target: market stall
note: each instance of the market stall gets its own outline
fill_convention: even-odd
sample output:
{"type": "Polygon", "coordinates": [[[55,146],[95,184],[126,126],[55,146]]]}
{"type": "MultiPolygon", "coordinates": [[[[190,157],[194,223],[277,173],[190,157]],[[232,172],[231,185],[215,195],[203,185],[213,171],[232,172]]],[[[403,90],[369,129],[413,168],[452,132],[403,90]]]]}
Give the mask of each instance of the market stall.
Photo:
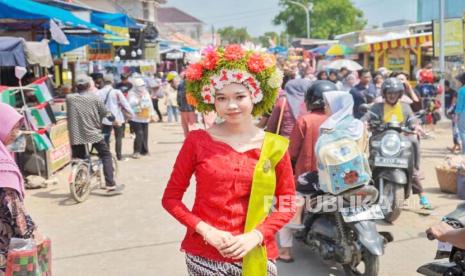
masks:
{"type": "Polygon", "coordinates": [[[373,42],[356,44],[355,48],[358,53],[363,53],[363,64],[365,68],[369,68],[370,62],[370,54],[373,54],[373,68],[376,69],[381,67],[385,67],[393,71],[402,71],[411,74],[413,70],[412,65],[417,69],[421,68],[423,57],[423,51],[431,47],[432,35],[431,31],[426,33],[422,33],[410,35],[399,36],[394,39],[385,38],[375,39],[374,37],[373,42]]]}

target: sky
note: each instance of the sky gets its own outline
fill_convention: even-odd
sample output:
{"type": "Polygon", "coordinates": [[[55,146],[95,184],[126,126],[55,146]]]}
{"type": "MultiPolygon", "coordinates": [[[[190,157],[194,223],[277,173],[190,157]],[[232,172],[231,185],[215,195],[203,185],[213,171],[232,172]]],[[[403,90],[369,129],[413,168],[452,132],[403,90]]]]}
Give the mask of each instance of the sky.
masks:
{"type": "MultiPolygon", "coordinates": [[[[272,22],[273,18],[278,14],[280,9],[279,0],[167,0],[167,4],[162,6],[167,6],[175,7],[182,10],[203,21],[206,25],[206,29],[210,30],[212,24],[216,29],[227,26],[242,27],[246,27],[249,33],[253,36],[258,36],[268,31],[274,31],[279,32],[285,29],[283,26],[275,26],[272,22]]],[[[416,20],[416,0],[353,0],[354,5],[363,11],[369,26],[376,25],[380,26],[383,22],[404,19],[416,20]]]]}

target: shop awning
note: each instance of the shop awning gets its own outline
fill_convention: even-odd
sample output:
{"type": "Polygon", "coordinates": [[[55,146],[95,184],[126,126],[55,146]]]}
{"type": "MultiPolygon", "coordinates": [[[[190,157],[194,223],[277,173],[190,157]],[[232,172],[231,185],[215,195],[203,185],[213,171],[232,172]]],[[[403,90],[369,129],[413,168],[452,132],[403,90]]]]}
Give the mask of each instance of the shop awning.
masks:
{"type": "Polygon", "coordinates": [[[47,20],[52,19],[58,22],[71,27],[89,29],[96,32],[104,34],[114,34],[108,31],[103,28],[83,20],[75,16],[70,12],[66,10],[44,4],[39,3],[29,0],[0,0],[0,18],[3,19],[28,20],[47,20]]]}
{"type": "Polygon", "coordinates": [[[91,22],[96,25],[104,27],[104,25],[109,25],[113,26],[131,28],[135,28],[139,29],[143,27],[137,24],[137,22],[125,14],[119,13],[109,13],[97,12],[93,11],[92,13],[91,11],[91,22]]]}
{"type": "Polygon", "coordinates": [[[394,39],[378,41],[370,43],[365,43],[355,44],[355,48],[357,52],[373,52],[387,49],[400,48],[415,48],[420,46],[428,42],[432,41],[432,35],[431,31],[426,33],[416,34],[394,39]]]}

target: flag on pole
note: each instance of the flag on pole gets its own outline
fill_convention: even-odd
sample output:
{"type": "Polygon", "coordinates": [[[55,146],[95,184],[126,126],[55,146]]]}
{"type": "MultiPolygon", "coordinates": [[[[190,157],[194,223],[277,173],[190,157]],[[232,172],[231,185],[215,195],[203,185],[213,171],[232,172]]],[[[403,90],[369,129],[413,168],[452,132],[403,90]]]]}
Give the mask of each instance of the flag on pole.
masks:
{"type": "Polygon", "coordinates": [[[47,132],[45,129],[41,129],[32,134],[32,136],[33,140],[36,147],[37,151],[45,151],[50,149],[53,148],[53,145],[47,134],[47,132]]]}
{"type": "Polygon", "coordinates": [[[45,128],[49,127],[52,123],[53,123],[51,118],[50,117],[49,112],[47,112],[47,107],[48,103],[46,102],[42,104],[41,104],[29,109],[30,114],[28,114],[28,118],[30,123],[32,124],[34,129],[45,128]]]}
{"type": "Polygon", "coordinates": [[[4,86],[0,86],[0,102],[13,106],[17,105],[16,104],[16,100],[15,93],[14,95],[15,90],[11,89],[8,88],[10,87],[4,86]]]}
{"type": "Polygon", "coordinates": [[[32,83],[31,87],[35,89],[34,92],[33,92],[39,103],[42,103],[47,102],[53,99],[51,94],[46,83],[46,82],[48,78],[47,76],[37,80],[32,83]]]}
{"type": "Polygon", "coordinates": [[[60,27],[56,24],[54,20],[50,19],[50,32],[53,40],[60,44],[69,45],[70,43],[65,34],[60,27]]]}

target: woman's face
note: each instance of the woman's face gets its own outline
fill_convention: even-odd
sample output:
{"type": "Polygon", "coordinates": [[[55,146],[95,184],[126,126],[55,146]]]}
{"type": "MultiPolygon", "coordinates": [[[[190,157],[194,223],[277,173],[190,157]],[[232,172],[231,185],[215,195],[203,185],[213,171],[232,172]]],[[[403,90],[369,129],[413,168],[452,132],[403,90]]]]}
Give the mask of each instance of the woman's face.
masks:
{"type": "Polygon", "coordinates": [[[329,75],[329,79],[332,81],[336,81],[337,79],[337,75],[334,73],[330,73],[329,75]]]}
{"type": "Polygon", "coordinates": [[[5,139],[3,142],[5,146],[9,145],[14,142],[19,135],[20,133],[21,122],[18,122],[13,128],[9,134],[5,139]]]}
{"type": "Polygon", "coordinates": [[[387,92],[386,95],[386,102],[392,105],[395,105],[398,101],[400,97],[400,93],[398,92],[387,92]]]}
{"type": "Polygon", "coordinates": [[[253,107],[250,91],[242,84],[231,83],[231,84],[225,86],[220,90],[216,92],[215,97],[215,109],[219,116],[225,120],[225,122],[233,124],[238,124],[250,119],[253,107]]]}
{"type": "Polygon", "coordinates": [[[327,74],[324,72],[325,73],[321,73],[319,77],[320,77],[320,80],[327,80],[328,78],[327,74]]]}

